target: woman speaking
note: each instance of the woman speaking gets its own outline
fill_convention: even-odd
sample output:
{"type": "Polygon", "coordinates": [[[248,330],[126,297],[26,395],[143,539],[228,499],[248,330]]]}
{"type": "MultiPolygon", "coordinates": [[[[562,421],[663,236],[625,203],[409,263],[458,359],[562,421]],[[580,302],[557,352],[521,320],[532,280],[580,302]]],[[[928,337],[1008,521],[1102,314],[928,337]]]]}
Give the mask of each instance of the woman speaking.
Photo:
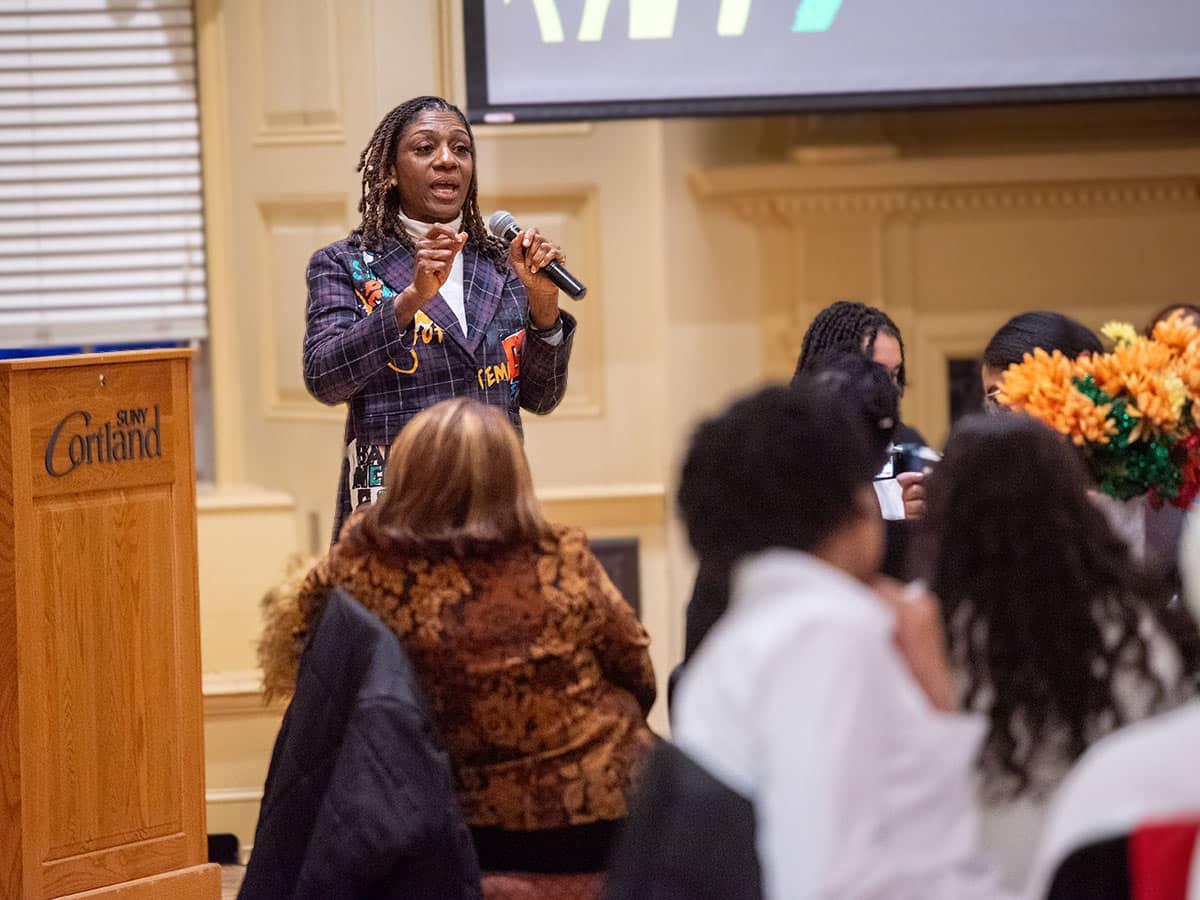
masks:
{"type": "Polygon", "coordinates": [[[387,451],[403,426],[421,410],[447,398],[467,396],[502,409],[520,432],[520,408],[539,414],[553,411],[564,395],[575,320],[557,307],[558,289],[543,272],[548,263],[566,260],[560,248],[534,229],[520,232],[509,245],[487,233],[478,207],[473,135],[462,111],[443,99],[425,96],[402,103],[382,118],[357,166],[362,175],[361,222],[349,236],[315,252],[307,269],[308,295],[303,360],[305,383],[312,396],[329,405],[348,401],[344,454],[333,533],[335,540],[347,515],[361,503],[374,501],[383,489],[387,451]]]}

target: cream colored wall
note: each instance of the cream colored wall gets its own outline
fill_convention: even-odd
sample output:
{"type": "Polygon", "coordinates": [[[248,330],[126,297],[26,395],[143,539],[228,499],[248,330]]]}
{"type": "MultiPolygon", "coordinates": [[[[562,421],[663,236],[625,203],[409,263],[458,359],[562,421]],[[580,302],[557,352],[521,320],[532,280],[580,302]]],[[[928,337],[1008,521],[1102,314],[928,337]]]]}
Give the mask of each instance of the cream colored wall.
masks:
{"type": "MultiPolygon", "coordinates": [[[[946,430],[944,356],[975,351],[1010,313],[1037,305],[1075,310],[1093,324],[1115,313],[1140,316],[1163,301],[1200,295],[1197,105],[1145,104],[1132,107],[807,118],[642,121],[477,129],[478,167],[484,211],[502,207],[558,236],[591,291],[583,304],[561,301],[581,318],[568,397],[552,417],[527,417],[526,445],[540,493],[551,516],[603,535],[636,535],[641,542],[643,608],[661,678],[679,658],[692,563],[669,501],[680,456],[694,422],[767,376],[787,377],[810,314],[835,298],[854,297],[888,307],[906,332],[915,377],[906,415],[934,437],[946,430]]],[[[463,102],[460,3],[447,0],[198,0],[218,484],[201,504],[200,547],[210,829],[234,831],[248,844],[279,710],[258,703],[254,655],[258,599],[292,553],[321,549],[328,542],[343,415],[308,398],[299,374],[307,257],[357,222],[357,155],[384,111],[412,95],[435,92],[463,102]]],[[[665,730],[664,703],[652,720],[665,730]]]]}

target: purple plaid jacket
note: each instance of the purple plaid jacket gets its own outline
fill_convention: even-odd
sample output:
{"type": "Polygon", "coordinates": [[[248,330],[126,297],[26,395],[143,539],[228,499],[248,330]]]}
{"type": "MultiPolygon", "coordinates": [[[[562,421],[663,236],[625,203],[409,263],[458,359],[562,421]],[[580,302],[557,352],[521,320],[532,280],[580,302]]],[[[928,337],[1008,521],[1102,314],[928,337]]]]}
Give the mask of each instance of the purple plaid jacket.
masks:
{"type": "Polygon", "coordinates": [[[502,273],[469,243],[463,249],[463,290],[468,328],[466,334],[440,294],[433,298],[402,333],[393,312],[395,295],[412,281],[413,253],[393,240],[380,253],[362,252],[351,239],[343,239],[315,252],[308,265],[307,325],[303,348],[304,383],[315,398],[327,404],[348,403],[345,443],[333,536],[336,541],[343,521],[360,502],[372,502],[383,488],[383,471],[389,446],[406,423],[422,409],[452,397],[469,396],[504,410],[520,434],[520,408],[542,415],[554,410],[564,395],[576,320],[562,311],[563,339],[556,347],[527,332],[528,306],[526,291],[511,268],[502,273]]]}

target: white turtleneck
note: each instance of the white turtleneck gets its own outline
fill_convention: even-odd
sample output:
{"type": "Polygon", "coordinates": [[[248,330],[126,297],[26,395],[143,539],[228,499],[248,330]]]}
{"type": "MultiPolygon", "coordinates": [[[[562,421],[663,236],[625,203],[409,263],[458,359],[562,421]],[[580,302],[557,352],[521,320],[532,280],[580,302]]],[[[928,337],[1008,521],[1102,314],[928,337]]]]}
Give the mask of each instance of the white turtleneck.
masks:
{"type": "MultiPolygon", "coordinates": [[[[463,283],[463,257],[460,251],[454,258],[448,278],[439,292],[458,320],[465,336],[468,329],[466,316],[463,283]]],[[[399,215],[407,233],[415,241],[424,238],[433,225],[410,218],[401,211],[399,215]]],[[[445,224],[457,233],[460,228],[462,219],[461,215],[453,221],[445,224]]]]}

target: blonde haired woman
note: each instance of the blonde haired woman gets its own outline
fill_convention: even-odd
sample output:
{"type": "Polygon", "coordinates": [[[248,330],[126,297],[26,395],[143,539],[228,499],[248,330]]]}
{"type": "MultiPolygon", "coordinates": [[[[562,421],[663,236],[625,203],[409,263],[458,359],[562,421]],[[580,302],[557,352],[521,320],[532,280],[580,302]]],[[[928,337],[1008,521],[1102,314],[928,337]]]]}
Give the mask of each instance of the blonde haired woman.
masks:
{"type": "MultiPolygon", "coordinates": [[[[548,525],[542,514],[518,436],[503,412],[464,397],[439,403],[418,414],[399,434],[389,455],[384,496],[347,520],[338,542],[309,575],[298,597],[301,620],[295,647],[312,628],[331,585],[345,589],[389,625],[407,651],[450,755],[455,787],[485,871],[581,872],[602,870],[611,837],[626,813],[632,772],[653,739],[644,719],[656,696],[647,634],[591,553],[581,530],[548,525]]],[[[267,659],[268,682],[294,659],[267,659]]]]}

